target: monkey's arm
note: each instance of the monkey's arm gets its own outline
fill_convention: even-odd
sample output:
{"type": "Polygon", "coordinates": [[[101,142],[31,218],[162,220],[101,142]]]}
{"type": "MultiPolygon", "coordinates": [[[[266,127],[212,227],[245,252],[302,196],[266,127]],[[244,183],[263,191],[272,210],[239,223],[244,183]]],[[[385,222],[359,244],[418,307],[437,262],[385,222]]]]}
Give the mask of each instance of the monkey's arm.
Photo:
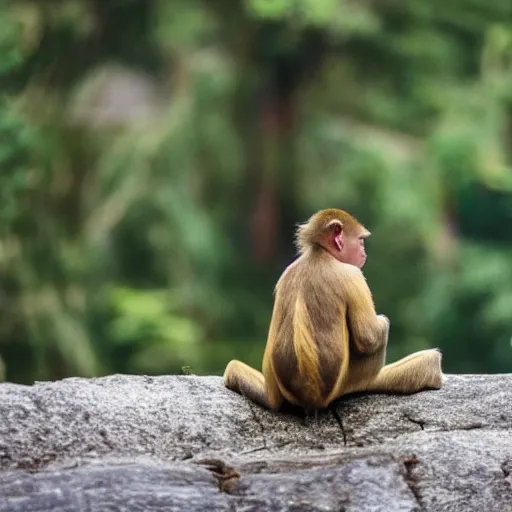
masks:
{"type": "Polygon", "coordinates": [[[377,315],[375,309],[372,295],[365,278],[361,271],[355,267],[347,265],[344,269],[344,281],[345,297],[347,305],[347,320],[350,327],[354,343],[357,350],[364,354],[372,354],[387,344],[389,329],[389,319],[383,315],[377,315]]]}

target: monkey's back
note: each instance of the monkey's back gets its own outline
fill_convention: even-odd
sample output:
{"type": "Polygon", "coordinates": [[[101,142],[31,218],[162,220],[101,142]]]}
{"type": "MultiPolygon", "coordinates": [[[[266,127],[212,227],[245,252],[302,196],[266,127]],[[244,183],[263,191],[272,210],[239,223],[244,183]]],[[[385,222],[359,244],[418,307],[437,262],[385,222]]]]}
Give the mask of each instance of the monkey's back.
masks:
{"type": "Polygon", "coordinates": [[[277,283],[273,324],[269,340],[269,353],[271,364],[281,392],[288,401],[306,408],[321,408],[327,406],[333,391],[338,387],[346,372],[349,360],[349,333],[346,320],[346,304],[343,296],[342,269],[343,264],[323,252],[317,252],[302,256],[287,268],[277,283]]]}

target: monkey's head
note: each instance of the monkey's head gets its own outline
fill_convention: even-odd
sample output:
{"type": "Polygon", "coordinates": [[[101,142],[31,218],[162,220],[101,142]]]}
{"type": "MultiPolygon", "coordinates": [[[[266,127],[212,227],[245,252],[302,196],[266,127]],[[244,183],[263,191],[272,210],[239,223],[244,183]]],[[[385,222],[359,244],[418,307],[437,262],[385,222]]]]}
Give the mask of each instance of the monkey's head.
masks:
{"type": "Polygon", "coordinates": [[[296,234],[296,244],[301,254],[310,248],[323,248],[339,261],[363,268],[367,258],[364,245],[365,239],[369,237],[371,233],[354,217],[346,211],[339,209],[325,209],[316,213],[305,223],[298,226],[296,234]]]}

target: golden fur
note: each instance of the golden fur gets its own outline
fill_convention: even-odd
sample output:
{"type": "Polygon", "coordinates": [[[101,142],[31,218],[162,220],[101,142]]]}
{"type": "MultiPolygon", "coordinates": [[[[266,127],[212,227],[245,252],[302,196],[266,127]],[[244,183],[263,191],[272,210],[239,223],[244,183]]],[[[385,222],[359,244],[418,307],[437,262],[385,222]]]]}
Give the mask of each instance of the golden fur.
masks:
{"type": "Polygon", "coordinates": [[[319,212],[297,230],[297,245],[301,256],[287,267],[276,284],[274,305],[263,362],[262,374],[239,361],[231,361],[225,370],[224,380],[227,387],[270,409],[278,409],[284,400],[307,409],[323,409],[341,395],[356,391],[375,391],[412,393],[427,388],[438,388],[442,386],[441,356],[438,350],[426,350],[411,355],[396,363],[383,367],[389,330],[389,321],[385,316],[376,314],[372,296],[363,274],[359,268],[337,260],[321,245],[325,230],[333,221],[342,223],[344,236],[370,235],[368,231],[351,215],[341,210],[330,209],[319,212]]]}

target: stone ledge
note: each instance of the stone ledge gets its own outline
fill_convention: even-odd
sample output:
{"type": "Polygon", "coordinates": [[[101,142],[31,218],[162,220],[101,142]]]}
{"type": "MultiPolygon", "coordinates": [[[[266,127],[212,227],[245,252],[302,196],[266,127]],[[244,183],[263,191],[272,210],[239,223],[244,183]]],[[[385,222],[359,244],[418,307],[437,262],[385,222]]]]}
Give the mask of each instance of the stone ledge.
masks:
{"type": "Polygon", "coordinates": [[[308,511],[345,510],[512,511],[512,375],[447,376],[444,389],[407,396],[369,395],[345,397],[315,419],[285,413],[270,413],[223,387],[221,377],[176,376],[154,377],[114,375],[95,379],[73,378],[28,386],[0,384],[0,511],[171,510],[203,511],[230,510],[308,511]]]}

